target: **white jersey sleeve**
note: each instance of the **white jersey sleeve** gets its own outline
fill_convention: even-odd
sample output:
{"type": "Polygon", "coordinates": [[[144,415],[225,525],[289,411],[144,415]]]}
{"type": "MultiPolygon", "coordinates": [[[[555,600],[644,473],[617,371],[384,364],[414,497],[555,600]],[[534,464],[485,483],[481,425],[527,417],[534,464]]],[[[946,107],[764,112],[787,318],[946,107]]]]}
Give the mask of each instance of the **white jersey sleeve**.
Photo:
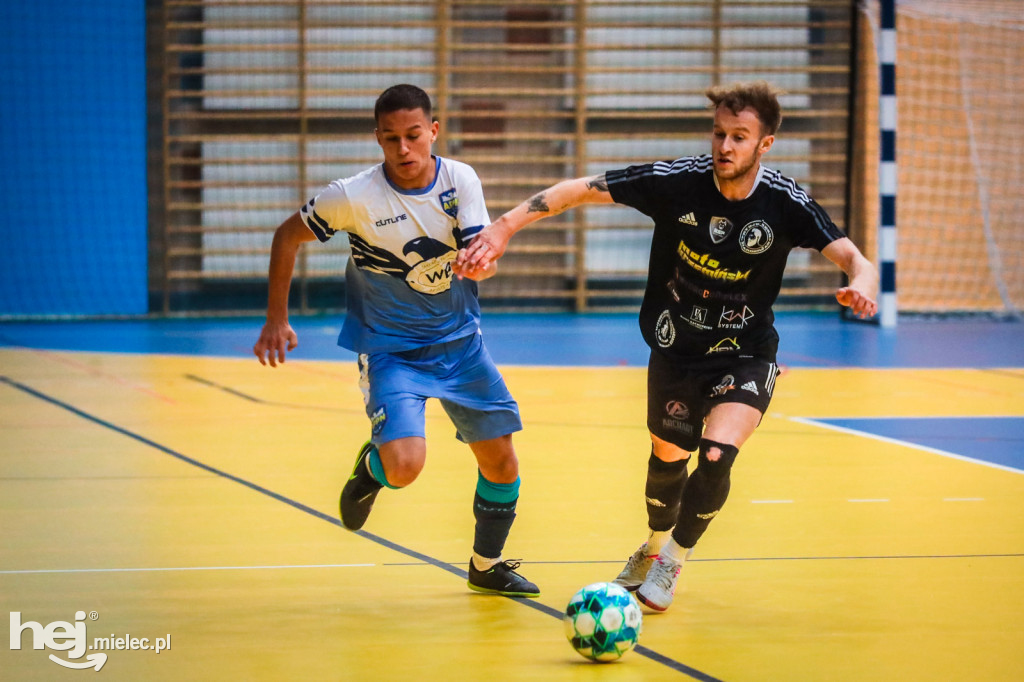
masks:
{"type": "Polygon", "coordinates": [[[344,183],[337,179],[305,204],[300,211],[300,217],[320,242],[327,242],[337,231],[346,231],[353,228],[356,224],[355,212],[347,194],[344,183]]]}

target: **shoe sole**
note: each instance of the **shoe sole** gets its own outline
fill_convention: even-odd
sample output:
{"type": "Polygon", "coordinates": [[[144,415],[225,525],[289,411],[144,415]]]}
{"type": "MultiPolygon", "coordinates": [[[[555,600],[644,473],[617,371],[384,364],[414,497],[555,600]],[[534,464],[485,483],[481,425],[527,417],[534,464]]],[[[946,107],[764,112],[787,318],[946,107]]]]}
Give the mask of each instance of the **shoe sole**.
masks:
{"type": "MultiPolygon", "coordinates": [[[[359,466],[365,461],[364,453],[372,447],[372,442],[368,442],[361,447],[349,478],[346,484],[354,478],[359,466]]],[[[339,517],[344,529],[354,532],[360,530],[365,523],[366,519],[357,525],[349,525],[345,523],[344,515],[341,510],[341,502],[339,498],[339,517]]],[[[344,486],[342,493],[344,493],[344,486]]]]}
{"type": "Polygon", "coordinates": [[[532,598],[536,598],[540,596],[539,592],[536,593],[504,591],[477,586],[467,581],[467,584],[470,589],[479,593],[497,595],[509,597],[532,598]]]}
{"type": "Polygon", "coordinates": [[[636,593],[636,598],[645,605],[653,610],[659,612],[663,612],[667,610],[671,603],[663,606],[654,603],[650,601],[646,598],[638,591],[636,593]]]}

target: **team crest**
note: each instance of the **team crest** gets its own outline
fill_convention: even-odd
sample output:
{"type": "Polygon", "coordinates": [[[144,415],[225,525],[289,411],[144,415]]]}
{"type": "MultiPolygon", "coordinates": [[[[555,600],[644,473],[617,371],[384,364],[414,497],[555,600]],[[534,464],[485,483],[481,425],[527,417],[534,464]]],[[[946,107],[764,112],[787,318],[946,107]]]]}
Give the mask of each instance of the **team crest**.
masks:
{"type": "Polygon", "coordinates": [[[448,215],[453,218],[457,218],[459,201],[454,187],[441,193],[438,197],[444,211],[448,215]]]}
{"type": "Polygon", "coordinates": [[[773,233],[769,225],[762,220],[756,220],[745,225],[741,230],[739,234],[739,244],[743,252],[752,255],[758,255],[768,250],[772,244],[774,238],[773,233]]]}
{"type": "Polygon", "coordinates": [[[712,217],[710,224],[710,236],[714,244],[718,244],[724,241],[732,231],[733,227],[733,223],[729,219],[722,217],[712,217]]]}

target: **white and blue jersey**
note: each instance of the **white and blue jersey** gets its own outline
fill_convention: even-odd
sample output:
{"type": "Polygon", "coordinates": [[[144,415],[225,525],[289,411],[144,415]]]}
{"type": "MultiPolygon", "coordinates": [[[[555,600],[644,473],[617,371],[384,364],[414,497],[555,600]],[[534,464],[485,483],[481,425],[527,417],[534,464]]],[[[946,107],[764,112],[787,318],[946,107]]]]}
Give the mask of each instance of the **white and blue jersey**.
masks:
{"type": "Polygon", "coordinates": [[[352,256],[346,269],[347,313],[338,344],[359,353],[397,352],[455,340],[478,332],[480,311],[476,281],[453,277],[452,266],[458,250],[490,222],[479,178],[469,165],[437,156],[434,182],[427,188],[404,190],[389,182],[382,163],[349,178],[334,181],[300,210],[301,219],[322,243],[341,230],[349,235],[352,256]]]}

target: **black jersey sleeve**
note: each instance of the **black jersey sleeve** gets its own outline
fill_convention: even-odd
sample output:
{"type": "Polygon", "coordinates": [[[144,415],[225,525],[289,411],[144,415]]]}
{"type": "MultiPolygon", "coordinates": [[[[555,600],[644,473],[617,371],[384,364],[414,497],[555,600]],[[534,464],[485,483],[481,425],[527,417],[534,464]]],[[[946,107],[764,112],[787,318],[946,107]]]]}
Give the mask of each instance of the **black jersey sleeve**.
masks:
{"type": "Polygon", "coordinates": [[[610,194],[615,202],[632,207],[651,217],[655,217],[662,207],[671,203],[672,198],[684,189],[686,180],[694,169],[694,163],[698,158],[685,157],[671,161],[660,161],[607,171],[605,176],[610,194]]]}
{"type": "Polygon", "coordinates": [[[678,199],[680,194],[690,191],[692,184],[702,173],[710,170],[711,155],[704,155],[695,157],[683,157],[670,161],[660,161],[607,171],[605,175],[611,197],[617,203],[632,207],[649,216],[656,217],[658,213],[678,199]]]}
{"type": "Polygon", "coordinates": [[[841,229],[834,223],[824,208],[814,201],[804,189],[793,180],[772,169],[766,169],[764,180],[774,190],[781,193],[784,197],[786,220],[793,230],[793,246],[803,248],[813,248],[820,251],[832,242],[845,236],[841,229]]]}
{"type": "Polygon", "coordinates": [[[653,162],[648,164],[634,165],[625,168],[606,171],[605,176],[611,197],[617,203],[632,207],[647,215],[652,215],[656,199],[660,193],[659,185],[661,180],[655,175],[653,162]]]}
{"type": "Polygon", "coordinates": [[[798,239],[795,245],[804,248],[813,248],[820,251],[832,242],[845,236],[843,232],[832,220],[826,211],[812,199],[807,196],[806,201],[796,201],[793,207],[792,213],[794,217],[793,223],[797,228],[798,239]]]}

